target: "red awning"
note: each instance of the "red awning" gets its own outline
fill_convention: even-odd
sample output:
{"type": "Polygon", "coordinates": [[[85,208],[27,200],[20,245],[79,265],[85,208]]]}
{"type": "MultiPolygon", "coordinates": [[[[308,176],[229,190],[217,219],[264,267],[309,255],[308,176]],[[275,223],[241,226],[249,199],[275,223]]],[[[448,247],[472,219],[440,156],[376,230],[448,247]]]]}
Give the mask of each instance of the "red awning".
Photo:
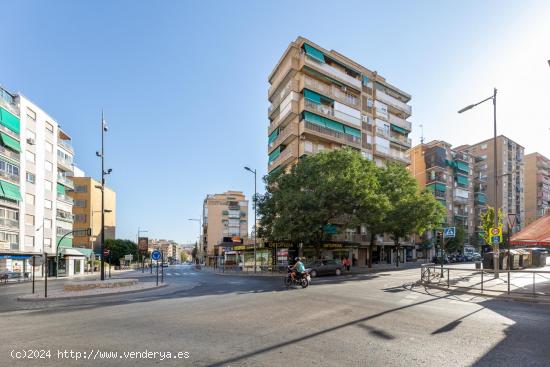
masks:
{"type": "Polygon", "coordinates": [[[550,246],[550,214],[537,220],[526,227],[521,231],[512,236],[510,241],[511,245],[520,246],[550,246]]]}

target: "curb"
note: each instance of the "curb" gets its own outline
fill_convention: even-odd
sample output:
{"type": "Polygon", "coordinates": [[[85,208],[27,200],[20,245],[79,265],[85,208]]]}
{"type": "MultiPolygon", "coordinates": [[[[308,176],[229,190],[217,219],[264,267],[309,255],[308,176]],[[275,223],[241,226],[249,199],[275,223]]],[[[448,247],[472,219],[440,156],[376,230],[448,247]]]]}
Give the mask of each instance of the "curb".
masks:
{"type": "Polygon", "coordinates": [[[72,300],[84,298],[89,298],[102,297],[125,294],[136,293],[157,289],[166,287],[169,283],[164,283],[156,286],[148,288],[133,290],[111,293],[106,293],[89,295],[73,296],[60,297],[50,298],[27,298],[23,296],[19,296],[16,301],[27,302],[38,302],[47,301],[68,300],[72,300]]]}
{"type": "Polygon", "coordinates": [[[493,295],[486,293],[476,292],[467,290],[463,290],[459,288],[449,288],[441,286],[425,285],[420,284],[420,285],[431,289],[435,289],[457,294],[465,294],[495,299],[503,299],[513,301],[517,301],[533,303],[537,303],[550,304],[550,297],[546,296],[541,296],[545,298],[529,297],[513,295],[509,295],[504,292],[503,294],[493,295]]]}

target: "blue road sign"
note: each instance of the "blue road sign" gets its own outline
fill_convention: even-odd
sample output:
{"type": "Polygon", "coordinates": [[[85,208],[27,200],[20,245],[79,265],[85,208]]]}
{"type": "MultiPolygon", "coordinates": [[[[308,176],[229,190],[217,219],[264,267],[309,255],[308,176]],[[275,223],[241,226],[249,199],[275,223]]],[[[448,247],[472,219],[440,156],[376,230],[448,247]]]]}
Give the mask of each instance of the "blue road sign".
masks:
{"type": "Polygon", "coordinates": [[[492,243],[496,244],[500,243],[501,239],[501,237],[499,236],[492,236],[492,243]]]}
{"type": "Polygon", "coordinates": [[[455,227],[448,227],[444,228],[444,238],[454,238],[456,232],[455,227]]]}
{"type": "Polygon", "coordinates": [[[151,258],[154,260],[158,260],[161,258],[161,254],[160,251],[156,250],[154,250],[151,255],[151,258]]]}

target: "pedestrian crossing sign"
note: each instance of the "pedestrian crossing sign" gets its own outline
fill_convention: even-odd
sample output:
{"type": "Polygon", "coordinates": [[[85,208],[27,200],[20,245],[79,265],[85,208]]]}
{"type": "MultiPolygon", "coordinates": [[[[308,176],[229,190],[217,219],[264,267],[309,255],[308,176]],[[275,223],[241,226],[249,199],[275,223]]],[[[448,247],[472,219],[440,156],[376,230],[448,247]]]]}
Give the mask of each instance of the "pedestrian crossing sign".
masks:
{"type": "Polygon", "coordinates": [[[448,227],[444,228],[444,238],[454,238],[456,233],[455,227],[448,227]]]}

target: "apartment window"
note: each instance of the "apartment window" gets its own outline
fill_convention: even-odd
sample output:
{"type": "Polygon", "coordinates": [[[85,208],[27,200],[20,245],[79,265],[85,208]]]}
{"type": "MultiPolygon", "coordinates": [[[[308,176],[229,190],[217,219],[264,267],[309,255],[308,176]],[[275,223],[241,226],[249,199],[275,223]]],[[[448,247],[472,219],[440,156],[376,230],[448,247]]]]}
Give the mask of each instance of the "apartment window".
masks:
{"type": "Polygon", "coordinates": [[[19,236],[16,234],[4,232],[0,232],[0,241],[5,242],[7,242],[11,244],[19,244],[19,236]]]}
{"type": "Polygon", "coordinates": [[[75,186],[75,189],[74,189],[76,193],[86,193],[87,191],[87,185],[79,185],[75,186]]]}
{"type": "Polygon", "coordinates": [[[8,174],[13,179],[18,179],[19,173],[19,167],[10,163],[0,160],[0,171],[2,171],[8,174]]]}
{"type": "Polygon", "coordinates": [[[325,146],[324,145],[319,143],[317,146],[317,151],[319,152],[323,152],[321,151],[325,150],[325,146]]]}
{"type": "Polygon", "coordinates": [[[44,202],[44,207],[47,209],[52,209],[52,201],[47,199],[45,199],[44,202]]]}
{"type": "Polygon", "coordinates": [[[52,133],[53,133],[54,128],[52,124],[47,121],[46,120],[45,125],[46,130],[52,133]]]}
{"type": "Polygon", "coordinates": [[[25,236],[25,246],[30,247],[34,247],[34,236],[25,236]]]}
{"type": "Polygon", "coordinates": [[[35,154],[27,150],[25,156],[26,154],[26,160],[32,163],[35,163],[35,154]]]}
{"type": "Polygon", "coordinates": [[[74,206],[77,207],[86,207],[87,201],[82,199],[78,199],[74,201],[74,206]]]}
{"type": "Polygon", "coordinates": [[[27,116],[30,120],[35,121],[36,121],[36,113],[32,110],[29,108],[27,108],[27,116]]]}
{"type": "Polygon", "coordinates": [[[51,238],[44,238],[44,243],[43,241],[44,247],[44,248],[48,248],[51,247],[51,238]]]}
{"type": "Polygon", "coordinates": [[[75,222],[84,223],[86,222],[86,214],[75,214],[74,216],[74,220],[75,222]]]}
{"type": "Polygon", "coordinates": [[[46,161],[45,162],[45,170],[51,172],[53,170],[53,166],[52,162],[46,161]]]}
{"type": "Polygon", "coordinates": [[[48,152],[53,152],[53,145],[51,143],[47,142],[45,142],[45,150],[48,152]]]}
{"type": "Polygon", "coordinates": [[[44,218],[44,229],[51,229],[52,227],[52,220],[47,218],[44,218]]]}
{"type": "Polygon", "coordinates": [[[36,178],[35,174],[32,173],[27,171],[26,174],[26,181],[33,184],[35,183],[36,178]]]}
{"type": "Polygon", "coordinates": [[[34,226],[35,222],[35,218],[34,215],[25,214],[25,224],[30,226],[34,226]]]}
{"type": "Polygon", "coordinates": [[[32,130],[28,129],[26,131],[28,138],[32,139],[34,141],[36,140],[36,136],[34,132],[32,130]]]}
{"type": "Polygon", "coordinates": [[[25,196],[25,202],[29,205],[34,206],[35,204],[35,195],[28,193],[26,193],[25,196]]]}
{"type": "Polygon", "coordinates": [[[304,146],[305,153],[306,152],[308,152],[312,153],[313,151],[313,146],[312,142],[308,141],[305,141],[304,146]]]}
{"type": "Polygon", "coordinates": [[[361,152],[363,157],[367,159],[372,161],[373,157],[372,153],[370,152],[363,151],[361,152]]]}
{"type": "Polygon", "coordinates": [[[46,191],[52,191],[53,186],[52,181],[46,180],[44,182],[44,187],[46,191]]]}
{"type": "Polygon", "coordinates": [[[483,150],[487,149],[487,144],[486,143],[481,145],[481,149],[483,150]]]}

